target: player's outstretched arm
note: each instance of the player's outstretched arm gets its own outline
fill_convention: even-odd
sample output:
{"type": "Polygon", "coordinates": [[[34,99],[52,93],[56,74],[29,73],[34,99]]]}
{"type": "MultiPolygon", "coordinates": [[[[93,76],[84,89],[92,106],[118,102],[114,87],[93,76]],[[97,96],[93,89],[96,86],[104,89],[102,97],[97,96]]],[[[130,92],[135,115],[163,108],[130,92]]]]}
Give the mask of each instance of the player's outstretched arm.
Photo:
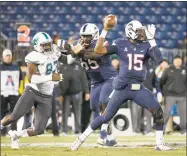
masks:
{"type": "Polygon", "coordinates": [[[59,39],[57,42],[57,46],[60,50],[61,51],[58,61],[59,61],[66,64],[72,64],[75,60],[76,58],[72,53],[71,45],[66,42],[65,40],[59,39]]]}
{"type": "Polygon", "coordinates": [[[151,59],[155,61],[158,66],[161,62],[162,62],[163,58],[161,53],[156,43],[155,39],[155,35],[156,29],[155,25],[151,24],[152,25],[147,25],[149,26],[145,27],[145,31],[147,39],[150,45],[150,48],[148,50],[148,54],[151,59]]]}
{"type": "Polygon", "coordinates": [[[105,17],[103,21],[104,28],[102,32],[97,41],[94,51],[95,53],[100,54],[102,55],[107,54],[107,47],[105,46],[103,46],[105,41],[105,38],[109,30],[114,27],[117,23],[117,19],[115,15],[109,15],[105,17]]]}

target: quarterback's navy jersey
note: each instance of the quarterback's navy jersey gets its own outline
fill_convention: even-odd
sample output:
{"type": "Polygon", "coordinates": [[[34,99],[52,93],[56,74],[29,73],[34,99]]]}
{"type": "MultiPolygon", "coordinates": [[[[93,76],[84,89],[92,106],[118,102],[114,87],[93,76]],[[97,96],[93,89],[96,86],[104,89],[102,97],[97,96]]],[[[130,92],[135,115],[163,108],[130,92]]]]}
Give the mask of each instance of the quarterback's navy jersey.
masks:
{"type": "Polygon", "coordinates": [[[117,54],[119,58],[120,62],[119,75],[115,78],[114,83],[114,88],[117,89],[123,88],[128,83],[141,83],[145,80],[146,76],[146,64],[149,59],[150,58],[158,63],[162,63],[162,56],[157,46],[153,47],[150,46],[149,42],[141,42],[133,43],[133,44],[127,39],[123,38],[119,38],[114,41],[112,46],[108,46],[107,49],[107,53],[110,54],[117,54]]]}
{"type": "MultiPolygon", "coordinates": [[[[100,83],[106,80],[111,79],[117,76],[117,70],[115,70],[111,63],[111,59],[109,55],[103,55],[105,56],[95,57],[97,58],[88,59],[84,57],[82,57],[80,58],[81,64],[87,71],[93,85],[95,83],[100,83]]],[[[90,48],[94,48],[96,44],[96,41],[95,41],[88,47],[90,48]]],[[[77,44],[78,41],[77,41],[73,44],[77,44]]],[[[95,52],[91,52],[89,53],[93,53],[95,52]]]]}

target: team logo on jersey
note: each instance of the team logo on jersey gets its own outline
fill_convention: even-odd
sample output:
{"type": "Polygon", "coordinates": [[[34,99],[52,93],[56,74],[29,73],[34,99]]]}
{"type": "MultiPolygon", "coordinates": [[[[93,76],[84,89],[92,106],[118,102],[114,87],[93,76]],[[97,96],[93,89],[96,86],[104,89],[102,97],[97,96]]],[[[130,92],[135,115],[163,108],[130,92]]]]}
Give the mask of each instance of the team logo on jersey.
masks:
{"type": "Polygon", "coordinates": [[[124,51],[128,51],[127,47],[125,47],[124,51]]]}

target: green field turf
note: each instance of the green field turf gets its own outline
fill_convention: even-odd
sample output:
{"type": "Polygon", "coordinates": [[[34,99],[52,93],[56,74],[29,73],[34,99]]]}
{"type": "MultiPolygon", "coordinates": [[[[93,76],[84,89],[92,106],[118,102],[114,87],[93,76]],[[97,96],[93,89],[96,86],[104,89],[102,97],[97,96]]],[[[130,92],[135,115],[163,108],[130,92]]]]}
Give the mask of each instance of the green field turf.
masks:
{"type": "Polygon", "coordinates": [[[117,137],[117,141],[121,144],[126,145],[137,145],[143,143],[146,145],[137,147],[133,146],[127,146],[115,148],[104,148],[101,146],[96,146],[97,134],[89,137],[85,143],[88,147],[83,146],[77,151],[70,151],[68,147],[70,143],[71,143],[75,140],[77,136],[64,136],[58,137],[46,136],[27,138],[21,138],[20,143],[22,147],[18,150],[12,150],[9,146],[10,141],[8,137],[2,137],[1,140],[2,147],[1,148],[1,156],[186,156],[186,136],[165,136],[165,140],[175,149],[172,151],[154,151],[155,136],[150,137],[146,136],[129,136],[117,137]],[[66,148],[59,143],[63,143],[68,145],[66,148]],[[38,143],[33,147],[34,143],[38,143]],[[55,143],[59,145],[57,147],[55,143]],[[48,144],[45,146],[43,145],[48,144]]]}
{"type": "Polygon", "coordinates": [[[175,151],[155,151],[151,148],[133,148],[135,149],[127,148],[119,148],[121,149],[109,148],[81,148],[77,151],[71,151],[67,148],[61,147],[47,147],[43,148],[39,147],[27,147],[17,150],[12,150],[8,147],[3,147],[1,153],[2,151],[1,156],[186,156],[186,148],[183,147],[183,148],[176,149],[175,151]]]}

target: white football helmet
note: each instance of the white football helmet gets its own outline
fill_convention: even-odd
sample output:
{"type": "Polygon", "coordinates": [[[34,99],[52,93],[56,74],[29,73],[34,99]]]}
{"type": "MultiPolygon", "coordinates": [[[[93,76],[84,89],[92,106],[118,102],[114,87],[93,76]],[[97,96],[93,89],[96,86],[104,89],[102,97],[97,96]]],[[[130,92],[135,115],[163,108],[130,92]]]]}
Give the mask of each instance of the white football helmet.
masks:
{"type": "Polygon", "coordinates": [[[92,36],[92,40],[97,40],[99,36],[99,31],[98,27],[94,24],[90,23],[87,23],[85,24],[81,27],[79,35],[81,36],[84,35],[91,35],[92,36]]]}
{"type": "Polygon", "coordinates": [[[137,31],[137,29],[141,29],[144,28],[142,24],[138,21],[136,20],[134,20],[130,22],[126,25],[125,30],[126,37],[131,39],[134,40],[138,38],[138,34],[136,33],[137,31]]]}
{"type": "Polygon", "coordinates": [[[41,53],[48,54],[53,52],[53,45],[51,37],[45,32],[40,32],[36,34],[35,34],[32,40],[34,48],[36,51],[41,53]]]}

